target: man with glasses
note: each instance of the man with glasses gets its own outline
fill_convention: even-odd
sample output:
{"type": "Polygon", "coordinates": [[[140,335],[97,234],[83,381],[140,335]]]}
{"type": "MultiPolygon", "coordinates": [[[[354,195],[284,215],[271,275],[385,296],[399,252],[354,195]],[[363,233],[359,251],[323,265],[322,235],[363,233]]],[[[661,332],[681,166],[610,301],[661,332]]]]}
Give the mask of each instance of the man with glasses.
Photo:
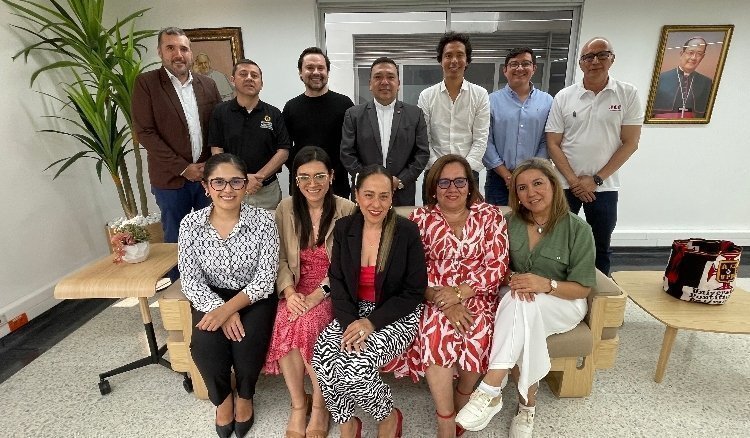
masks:
{"type": "Polygon", "coordinates": [[[679,66],[660,75],[656,94],[653,106],[653,117],[674,119],[685,118],[705,118],[707,106],[712,86],[712,80],[696,71],[706,54],[707,44],[704,38],[697,36],[686,41],[680,52],[679,66]]]}
{"type": "Polygon", "coordinates": [[[217,105],[211,119],[208,141],[212,154],[227,152],[238,156],[244,161],[248,171],[245,202],[253,206],[274,210],[281,200],[281,191],[277,175],[288,156],[290,144],[281,111],[275,107],[260,100],[259,94],[263,86],[262,71],[256,63],[248,59],[242,59],[234,66],[231,81],[235,88],[236,98],[217,105]]]}
{"type": "MultiPolygon", "coordinates": [[[[149,176],[153,193],[160,210],[165,242],[174,243],[178,241],[179,223],[193,209],[197,210],[210,205],[210,199],[205,196],[200,182],[203,177],[203,167],[210,154],[205,141],[212,110],[222,100],[214,80],[199,74],[193,75],[190,70],[193,64],[193,56],[190,46],[190,41],[183,30],[175,27],[167,27],[158,33],[158,53],[162,63],[161,68],[140,74],[136,79],[132,99],[132,112],[135,131],[140,142],[147,150],[149,176]]],[[[176,269],[168,274],[173,281],[179,276],[176,269]]]]}
{"type": "MultiPolygon", "coordinates": [[[[437,60],[442,66],[444,80],[422,91],[418,100],[418,106],[424,111],[431,157],[427,166],[428,170],[438,158],[448,154],[456,154],[465,158],[470,164],[474,178],[478,180],[480,171],[484,168],[482,161],[486,148],[489,129],[490,110],[487,92],[483,87],[471,83],[465,79],[464,74],[472,59],[472,47],[468,34],[448,32],[441,37],[437,47],[437,60]]],[[[423,184],[423,197],[425,192],[423,184]]]]}
{"type": "Polygon", "coordinates": [[[537,68],[533,49],[526,47],[518,47],[510,50],[506,56],[502,72],[508,81],[505,87],[490,94],[490,125],[486,151],[482,160],[487,170],[487,177],[485,185],[485,197],[487,202],[494,205],[507,206],[508,202],[512,171],[522,162],[533,157],[547,158],[545,126],[553,98],[547,93],[535,87],[531,80],[537,68]]]}
{"type": "Polygon", "coordinates": [[[415,206],[416,181],[426,165],[430,155],[427,138],[427,131],[423,113],[419,107],[397,100],[400,83],[398,67],[391,58],[382,57],[375,60],[371,66],[369,87],[374,97],[372,101],[347,109],[344,119],[341,147],[341,162],[352,177],[356,177],[363,167],[372,164],[382,164],[393,176],[393,186],[395,190],[393,197],[393,206],[415,206]]]}
{"type": "Polygon", "coordinates": [[[618,191],[620,187],[618,170],[638,148],[643,116],[643,110],[634,85],[613,79],[608,72],[616,57],[610,41],[597,36],[582,46],[579,66],[583,73],[583,80],[563,89],[555,96],[546,126],[548,152],[555,165],[564,188],[572,212],[578,213],[583,206],[587,222],[592,226],[596,249],[596,267],[608,276],[610,268],[610,242],[617,218],[618,191]]]}

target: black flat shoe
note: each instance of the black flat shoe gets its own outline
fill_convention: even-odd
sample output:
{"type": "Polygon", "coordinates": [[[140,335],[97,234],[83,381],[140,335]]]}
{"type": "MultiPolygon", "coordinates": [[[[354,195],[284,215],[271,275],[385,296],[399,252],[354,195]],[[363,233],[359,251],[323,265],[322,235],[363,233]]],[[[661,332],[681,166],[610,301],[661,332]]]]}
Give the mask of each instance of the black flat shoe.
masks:
{"type": "Polygon", "coordinates": [[[233,420],[232,422],[228,424],[223,426],[215,425],[217,434],[220,438],[230,438],[232,434],[235,429],[235,423],[233,420]]]}
{"type": "Polygon", "coordinates": [[[235,433],[238,438],[244,438],[252,427],[254,423],[254,413],[249,420],[242,422],[235,421],[235,433]]]}

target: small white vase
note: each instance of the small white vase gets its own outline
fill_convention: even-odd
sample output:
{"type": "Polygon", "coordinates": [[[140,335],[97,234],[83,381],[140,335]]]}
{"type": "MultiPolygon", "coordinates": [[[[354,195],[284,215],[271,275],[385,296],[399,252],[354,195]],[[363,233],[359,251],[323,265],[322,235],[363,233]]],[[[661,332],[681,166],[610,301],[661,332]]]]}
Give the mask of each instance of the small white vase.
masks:
{"type": "Polygon", "coordinates": [[[150,248],[150,244],[147,240],[146,242],[142,242],[132,245],[124,245],[125,254],[122,256],[122,260],[128,263],[138,263],[146,260],[149,254],[150,248]]]}

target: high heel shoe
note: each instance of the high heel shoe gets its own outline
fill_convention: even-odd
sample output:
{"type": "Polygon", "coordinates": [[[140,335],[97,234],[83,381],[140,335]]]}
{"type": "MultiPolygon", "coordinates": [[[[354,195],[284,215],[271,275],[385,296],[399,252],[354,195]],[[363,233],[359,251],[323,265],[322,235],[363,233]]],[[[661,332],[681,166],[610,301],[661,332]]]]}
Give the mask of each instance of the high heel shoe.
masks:
{"type": "Polygon", "coordinates": [[[244,438],[252,427],[254,423],[254,412],[249,420],[243,422],[235,421],[235,428],[234,428],[237,438],[244,438]]]}
{"type": "MultiPolygon", "coordinates": [[[[436,416],[440,419],[448,420],[454,418],[456,414],[456,412],[454,411],[447,415],[441,415],[438,411],[434,411],[436,412],[436,416]]],[[[466,429],[465,429],[458,424],[455,424],[455,435],[457,438],[462,436],[466,431],[466,429]]]]}
{"type": "Polygon", "coordinates": [[[397,419],[396,432],[394,436],[396,438],[401,438],[402,436],[403,420],[403,415],[401,411],[397,408],[393,408],[396,414],[397,419]]]}
{"type": "Polygon", "coordinates": [[[356,425],[355,438],[362,438],[362,430],[363,424],[361,420],[361,419],[356,416],[352,416],[352,420],[356,422],[356,425]]]}
{"type": "Polygon", "coordinates": [[[235,422],[233,421],[229,423],[229,424],[221,426],[217,424],[215,425],[217,434],[220,438],[230,438],[235,428],[235,422]]]}
{"type": "MultiPolygon", "coordinates": [[[[325,430],[315,430],[315,429],[307,431],[304,438],[327,438],[330,430],[330,418],[328,418],[328,425],[325,430]]],[[[325,405],[323,406],[318,406],[312,405],[310,410],[314,409],[319,410],[325,412],[327,416],[331,416],[330,415],[325,405]]]]}
{"type": "MultiPolygon", "coordinates": [[[[290,411],[298,411],[305,410],[305,416],[309,415],[311,411],[312,399],[312,395],[305,393],[305,401],[303,406],[299,407],[294,407],[294,404],[290,405],[290,411]]],[[[303,433],[287,430],[285,432],[285,438],[305,438],[305,434],[303,433]]]]}

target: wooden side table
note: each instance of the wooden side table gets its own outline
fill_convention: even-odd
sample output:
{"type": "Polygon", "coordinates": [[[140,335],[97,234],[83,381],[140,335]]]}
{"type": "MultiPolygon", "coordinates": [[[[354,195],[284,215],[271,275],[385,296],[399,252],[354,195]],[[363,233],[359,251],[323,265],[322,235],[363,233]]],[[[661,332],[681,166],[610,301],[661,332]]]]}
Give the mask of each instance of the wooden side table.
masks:
{"type": "Polygon", "coordinates": [[[664,324],[666,328],[654,378],[655,382],[661,383],[663,379],[678,329],[735,334],[750,334],[750,320],[747,315],[750,311],[750,293],[736,287],[728,300],[723,305],[711,305],[684,301],[673,297],[663,291],[663,271],[621,271],[612,274],[613,279],[627,292],[632,301],[653,317],[664,324]]]}
{"type": "MultiPolygon", "coordinates": [[[[155,335],[148,300],[155,294],[157,282],[177,264],[177,243],[151,243],[149,256],[145,261],[136,264],[122,263],[113,263],[113,255],[109,255],[91,263],[62,279],[57,285],[54,292],[55,299],[111,298],[137,297],[150,352],[148,356],[109,371],[99,374],[99,389],[103,396],[112,391],[108,378],[122,373],[153,364],[158,364],[171,369],[170,363],[162,357],[167,350],[166,344],[159,349],[155,335]]],[[[189,378],[185,375],[185,389],[190,386],[189,378]]]]}

